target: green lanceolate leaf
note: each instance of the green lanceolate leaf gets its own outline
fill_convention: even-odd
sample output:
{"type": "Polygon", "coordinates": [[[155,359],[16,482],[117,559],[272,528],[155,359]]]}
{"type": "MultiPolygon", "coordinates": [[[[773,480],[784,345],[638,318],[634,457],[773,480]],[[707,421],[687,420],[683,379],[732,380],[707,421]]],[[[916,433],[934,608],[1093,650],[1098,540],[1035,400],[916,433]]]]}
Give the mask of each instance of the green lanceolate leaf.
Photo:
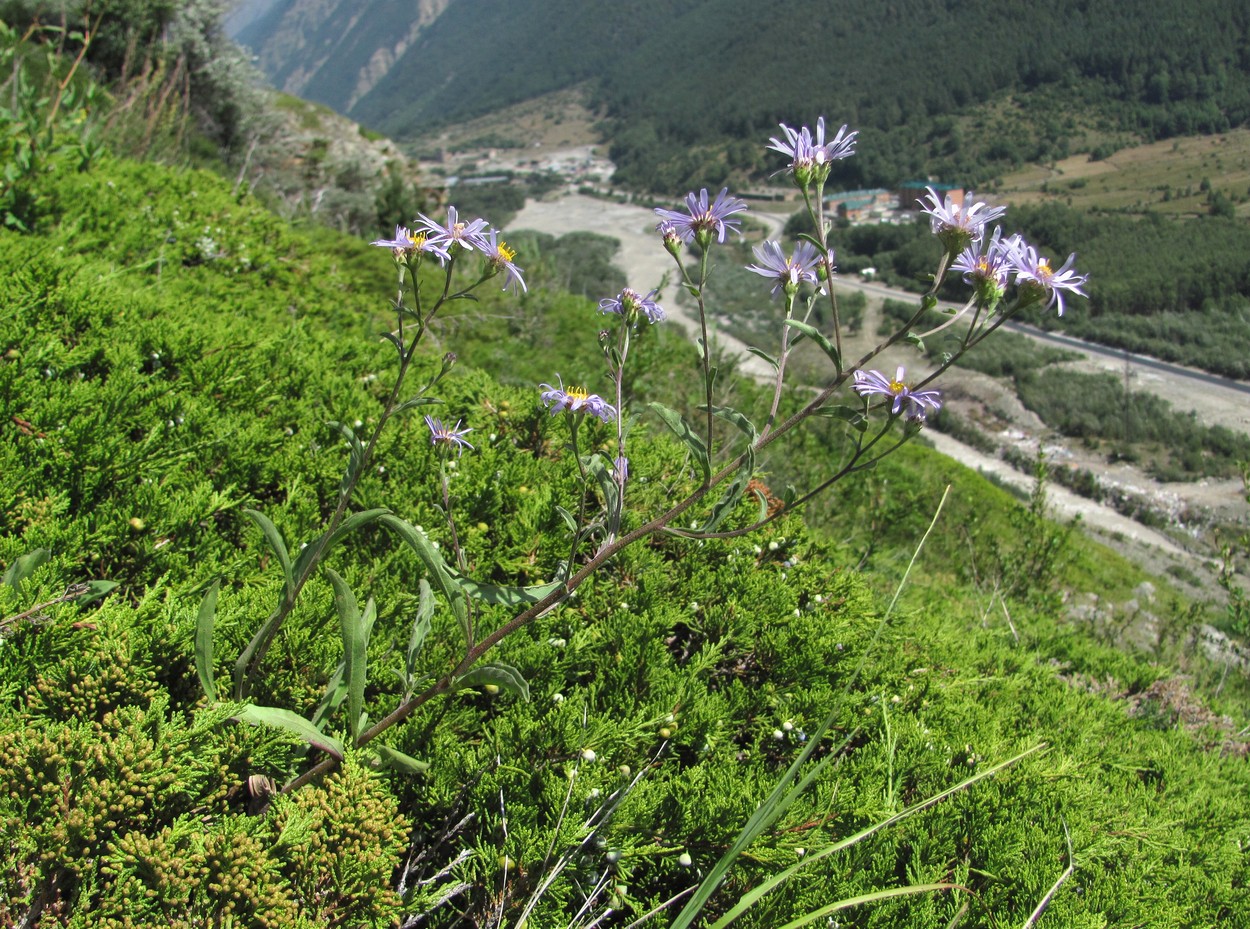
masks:
{"type": "Polygon", "coordinates": [[[339,615],[344,657],[344,676],[347,683],[347,695],[349,730],[353,743],[358,735],[363,708],[367,669],[366,661],[368,638],[377,612],[372,598],[367,602],[363,616],[353,592],[344,580],[330,568],[326,568],[325,572],[333,588],[336,609],[339,615]]]}
{"type": "Polygon", "coordinates": [[[832,343],[815,327],[795,319],[787,319],[784,324],[810,338],[817,343],[834,364],[837,370],[841,371],[841,361],[839,353],[832,343]]]}
{"type": "Polygon", "coordinates": [[[274,524],[262,513],[253,509],[244,509],[243,513],[254,521],[258,526],[278,559],[283,571],[289,598],[294,590],[294,584],[291,559],[285,542],[281,534],[274,524]]]}
{"type": "Polygon", "coordinates": [[[431,630],[434,607],[433,592],[426,578],[420,578],[419,583],[419,596],[417,613],[414,619],[406,652],[403,678],[403,684],[406,695],[411,691],[416,673],[416,661],[431,630]]]}
{"type": "Polygon", "coordinates": [[[0,579],[0,582],[8,584],[16,590],[19,595],[23,595],[23,583],[29,577],[40,567],[51,559],[52,553],[49,549],[39,548],[31,551],[17,558],[13,561],[0,579]]]}
{"type": "Polygon", "coordinates": [[[392,413],[398,414],[412,408],[440,403],[441,401],[435,398],[425,397],[415,397],[399,404],[392,413]]]}
{"type": "Polygon", "coordinates": [[[715,532],[722,522],[737,506],[743,496],[755,469],[755,456],[753,451],[749,448],[743,462],[706,521],[699,529],[703,532],[715,532]]]}
{"type": "Polygon", "coordinates": [[[525,701],[529,702],[529,687],[523,676],[513,667],[500,663],[488,663],[476,667],[460,678],[456,684],[456,690],[470,687],[495,688],[515,694],[525,701]]]}
{"type": "Polygon", "coordinates": [[[364,447],[352,428],[343,423],[332,421],[327,423],[330,428],[335,430],[347,440],[349,448],[349,462],[340,485],[340,492],[344,491],[356,478],[363,463],[365,451],[364,447]]]}
{"type": "Polygon", "coordinates": [[[389,513],[378,518],[381,523],[390,529],[417,554],[427,569],[435,587],[446,599],[467,639],[469,634],[467,596],[453,578],[443,558],[424,533],[396,515],[389,513]]]}
{"type": "Polygon", "coordinates": [[[324,734],[305,718],[285,709],[247,704],[237,713],[235,719],[254,725],[262,725],[284,730],[341,760],[344,756],[344,747],[338,740],[324,734]]]}
{"type": "Polygon", "coordinates": [[[399,772],[411,774],[425,774],[429,768],[429,764],[388,746],[377,745],[375,749],[378,759],[378,766],[384,770],[393,770],[399,772]]]}
{"type": "MultiPolygon", "coordinates": [[[[713,407],[712,411],[715,416],[731,423],[746,435],[751,442],[756,440],[758,433],[755,426],[743,413],[728,407],[713,407]]],[[[705,411],[707,407],[699,407],[705,411]]]]}
{"type": "Polygon", "coordinates": [[[709,454],[704,441],[682,417],[677,411],[658,403],[653,402],[649,405],[682,442],[686,445],[703,474],[705,481],[711,478],[711,468],[709,454]]]}
{"type": "Polygon", "coordinates": [[[340,662],[328,682],[322,699],[315,710],[312,719],[313,726],[320,730],[325,722],[339,707],[346,698],[347,690],[344,673],[346,664],[340,662]]]}
{"type": "MultiPolygon", "coordinates": [[[[382,516],[391,512],[386,508],[375,508],[348,515],[332,533],[325,539],[322,557],[328,555],[334,545],[346,535],[377,520],[382,516]]],[[[292,571],[295,577],[301,577],[317,549],[317,542],[307,545],[301,550],[292,567],[292,571]]]]}
{"type": "Polygon", "coordinates": [[[216,607],[220,584],[218,579],[207,589],[203,597],[198,611],[194,647],[194,657],[197,674],[203,690],[208,699],[215,702],[217,698],[213,667],[213,637],[216,607]]]}
{"type": "Polygon", "coordinates": [[[746,350],[751,354],[762,359],[772,367],[774,371],[779,370],[779,362],[771,355],[759,348],[748,346],[746,350]]]}
{"type": "Polygon", "coordinates": [[[561,587],[560,582],[555,582],[527,587],[502,587],[479,583],[453,574],[453,580],[470,598],[483,602],[512,608],[536,603],[561,587]]]}
{"type": "Polygon", "coordinates": [[[845,405],[836,405],[820,408],[816,411],[818,415],[841,420],[862,433],[866,430],[868,422],[864,409],[852,407],[845,405]]]}

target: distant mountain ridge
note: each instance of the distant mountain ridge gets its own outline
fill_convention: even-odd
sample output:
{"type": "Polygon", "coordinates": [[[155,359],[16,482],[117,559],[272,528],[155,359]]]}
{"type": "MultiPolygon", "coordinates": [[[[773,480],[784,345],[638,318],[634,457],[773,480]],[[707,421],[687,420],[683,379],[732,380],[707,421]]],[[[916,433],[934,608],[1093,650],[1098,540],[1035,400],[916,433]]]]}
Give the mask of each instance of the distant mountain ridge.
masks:
{"type": "Polygon", "coordinates": [[[356,103],[371,90],[405,54],[415,39],[443,13],[452,0],[381,0],[365,3],[355,0],[250,0],[237,7],[227,24],[233,37],[256,54],[260,68],[278,89],[327,105],[349,116],[356,103]]]}
{"type": "Polygon", "coordinates": [[[841,166],[848,186],[937,173],[966,178],[991,176],[1008,164],[1062,157],[1083,133],[1151,139],[1186,133],[1220,131],[1250,121],[1250,6],[1217,0],[1141,0],[1129,6],[1106,0],[1060,0],[1042,7],[1019,0],[841,0],[834,16],[825,0],[791,0],[783,6],[748,0],[482,0],[400,0],[279,0],[263,15],[256,15],[237,37],[256,51],[263,69],[278,86],[339,109],[356,120],[400,139],[579,84],[608,118],[605,129],[625,183],[670,189],[697,179],[712,184],[732,170],[764,171],[758,144],[748,151],[742,143],[774,130],[778,121],[810,123],[818,113],[863,130],[861,157],[841,166]],[[992,122],[978,126],[969,114],[993,100],[1003,104],[992,122]]]}

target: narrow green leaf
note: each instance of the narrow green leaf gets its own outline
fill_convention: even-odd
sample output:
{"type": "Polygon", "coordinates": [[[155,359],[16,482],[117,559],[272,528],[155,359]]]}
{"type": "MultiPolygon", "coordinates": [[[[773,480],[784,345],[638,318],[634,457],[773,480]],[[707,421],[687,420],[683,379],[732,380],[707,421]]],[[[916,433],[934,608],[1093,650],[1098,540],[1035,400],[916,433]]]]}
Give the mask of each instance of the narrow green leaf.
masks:
{"type": "Polygon", "coordinates": [[[700,528],[701,532],[715,532],[725,518],[736,508],[745,493],[745,489],[754,474],[755,466],[755,458],[753,450],[749,449],[742,465],[735,474],[734,478],[725,489],[709,516],[700,528]]]}
{"type": "Polygon", "coordinates": [[[80,605],[86,605],[101,599],[113,590],[119,586],[119,582],[107,580],[92,580],[87,583],[87,590],[73,600],[80,605]]]}
{"type": "Polygon", "coordinates": [[[364,458],[365,449],[352,428],[342,422],[331,421],[326,424],[345,438],[349,446],[349,461],[340,485],[340,491],[345,490],[358,474],[364,458]]]}
{"type": "Polygon", "coordinates": [[[762,359],[772,367],[774,371],[779,370],[779,362],[772,356],[761,349],[754,347],[748,346],[746,350],[751,354],[762,359]]]}
{"type": "MultiPolygon", "coordinates": [[[[325,572],[334,590],[334,598],[336,609],[339,615],[344,657],[344,675],[347,685],[347,694],[349,733],[354,744],[358,734],[358,727],[363,707],[367,668],[366,659],[368,628],[372,623],[362,616],[356,599],[349,585],[334,571],[327,567],[325,572]]],[[[366,613],[373,611],[373,602],[371,598],[366,607],[366,613]]]]}
{"type": "MultiPolygon", "coordinates": [[[[335,544],[350,532],[376,521],[382,516],[390,512],[388,508],[375,508],[351,514],[345,518],[325,542],[322,557],[327,556],[335,544]]],[[[294,563],[292,570],[295,577],[300,577],[306,569],[317,548],[317,543],[313,542],[307,545],[301,550],[294,563]]]]}
{"type": "Polygon", "coordinates": [[[430,766],[427,762],[420,761],[396,749],[383,745],[377,745],[375,748],[381,768],[385,770],[392,770],[404,773],[419,775],[426,773],[430,766]]]}
{"type": "Polygon", "coordinates": [[[412,408],[441,403],[439,399],[427,397],[416,397],[403,402],[396,407],[393,413],[398,414],[412,408]]]}
{"type": "Polygon", "coordinates": [[[417,659],[431,630],[434,605],[433,592],[426,578],[420,578],[419,583],[419,594],[418,609],[413,624],[406,652],[404,678],[403,682],[406,694],[411,691],[416,672],[417,659]]]}
{"type": "Polygon", "coordinates": [[[557,505],[555,509],[557,513],[565,522],[570,532],[577,532],[577,527],[576,518],[569,510],[562,506],[557,505]]]}
{"type": "Polygon", "coordinates": [[[389,332],[384,332],[381,337],[391,343],[396,349],[402,359],[404,352],[404,347],[403,343],[395,333],[389,332]]]}
{"type": "Polygon", "coordinates": [[[676,410],[652,401],[649,405],[682,442],[687,446],[704,476],[705,480],[709,479],[711,474],[711,465],[708,451],[703,440],[676,410]]]}
{"type": "Polygon", "coordinates": [[[294,584],[291,560],[288,549],[281,534],[274,524],[262,512],[252,509],[243,509],[243,513],[256,523],[278,559],[282,568],[287,588],[287,594],[289,598],[294,590],[294,584]]]}
{"type": "Polygon", "coordinates": [[[344,756],[344,748],[341,742],[321,732],[308,720],[286,709],[246,704],[234,718],[253,725],[262,725],[284,730],[341,760],[344,756]]]}
{"type": "MultiPolygon", "coordinates": [[[[755,441],[758,436],[757,429],[747,416],[740,412],[728,407],[712,407],[713,416],[726,420],[735,426],[746,435],[751,442],[755,441]]],[[[706,407],[700,407],[700,410],[706,411],[706,407]]]]}
{"type": "Polygon", "coordinates": [[[0,579],[0,582],[8,584],[16,590],[19,595],[23,595],[23,583],[28,578],[40,567],[51,559],[52,555],[50,549],[38,548],[20,556],[13,561],[0,579]]]}
{"type": "Polygon", "coordinates": [[[400,539],[411,547],[425,565],[435,587],[447,600],[467,639],[469,631],[467,596],[454,581],[442,556],[422,531],[418,530],[408,522],[393,514],[388,513],[379,517],[378,521],[393,531],[400,539]]]}
{"type": "Polygon", "coordinates": [[[215,623],[215,615],[220,583],[218,579],[207,589],[203,597],[198,611],[194,644],[194,659],[198,677],[205,695],[212,703],[217,700],[213,666],[213,634],[215,623]]]}
{"type": "Polygon", "coordinates": [[[815,327],[795,319],[787,319],[784,324],[789,327],[798,331],[815,341],[835,365],[836,369],[841,370],[841,361],[840,356],[833,344],[815,327]]]}
{"type": "Polygon", "coordinates": [[[845,405],[822,406],[816,411],[817,415],[841,420],[861,433],[866,430],[868,423],[864,408],[858,408],[845,405]]]}
{"type": "Polygon", "coordinates": [[[344,678],[344,663],[340,661],[328,682],[322,699],[313,713],[312,723],[316,728],[321,729],[327,719],[339,708],[346,697],[347,687],[344,678]]]}
{"type": "Polygon", "coordinates": [[[561,586],[560,582],[555,582],[527,587],[503,587],[484,584],[453,574],[452,579],[470,598],[490,604],[513,608],[538,602],[561,586]]]}
{"type": "Polygon", "coordinates": [[[528,684],[522,675],[513,667],[500,663],[491,663],[481,665],[473,669],[459,679],[456,684],[456,689],[471,687],[493,687],[513,693],[520,697],[523,701],[528,702],[530,697],[528,684]]]}

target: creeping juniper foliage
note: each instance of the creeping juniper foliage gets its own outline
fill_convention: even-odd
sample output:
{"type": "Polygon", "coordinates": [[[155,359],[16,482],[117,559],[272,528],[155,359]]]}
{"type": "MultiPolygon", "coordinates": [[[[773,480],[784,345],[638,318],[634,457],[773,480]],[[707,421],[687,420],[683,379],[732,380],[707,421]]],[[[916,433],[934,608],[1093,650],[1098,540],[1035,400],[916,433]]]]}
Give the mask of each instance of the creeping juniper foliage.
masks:
{"type": "Polygon", "coordinates": [[[930,292],[863,358],[846,358],[823,193],[829,162],[854,156],[855,131],[826,134],[823,117],[814,129],[783,126],[771,147],[809,206],[810,233],[795,243],[763,242],[748,273],[775,320],[767,383],[733,380],[711,337],[710,261],[750,212],[729,190],[691,192],[680,209],[658,209],[655,239],[697,312],[694,345],[666,319],[663,281],[616,281],[589,300],[541,285],[545,260],[480,216],[415,214],[371,243],[289,226],[214,175],[140,163],[72,147],[36,149],[5,191],[0,338],[0,843],[0,926],[723,926],[1024,924],[1045,901],[1047,924],[1236,925],[1248,910],[1244,746],[1228,728],[1173,725],[1158,667],[1096,645],[1058,618],[1057,572],[1124,599],[1141,578],[1111,556],[1049,527],[1040,490],[1024,521],[1009,498],[915,442],[942,412],[941,373],[1022,309],[1069,305],[1087,286],[1070,259],[1057,270],[1020,238],[985,229],[993,209],[927,204],[942,250],[930,292]],[[937,328],[949,349],[935,373],[918,379],[877,356],[937,328]],[[967,288],[963,309],[935,320],[936,289],[948,278],[967,288]],[[817,384],[795,379],[793,353],[806,341],[824,364],[817,384]],[[1006,575],[1040,565],[1033,585],[1006,575]]]}

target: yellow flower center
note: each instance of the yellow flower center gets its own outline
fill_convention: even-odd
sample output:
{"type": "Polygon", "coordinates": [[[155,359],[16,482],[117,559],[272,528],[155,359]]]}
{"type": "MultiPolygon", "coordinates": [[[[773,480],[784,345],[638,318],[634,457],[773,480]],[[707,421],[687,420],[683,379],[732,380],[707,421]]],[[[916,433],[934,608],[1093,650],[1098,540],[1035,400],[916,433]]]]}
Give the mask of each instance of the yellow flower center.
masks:
{"type": "Polygon", "coordinates": [[[426,234],[422,233],[417,233],[419,234],[410,237],[410,245],[408,246],[408,250],[413,251],[417,251],[421,249],[426,241],[426,234]]]}
{"type": "Polygon", "coordinates": [[[1053,271],[1050,266],[1049,259],[1044,259],[1037,265],[1037,272],[1038,276],[1048,280],[1052,277],[1053,271]]]}
{"type": "Polygon", "coordinates": [[[516,256],[516,251],[508,246],[506,243],[501,240],[498,245],[498,256],[505,262],[511,262],[516,256]]]}
{"type": "Polygon", "coordinates": [[[904,382],[897,380],[891,380],[888,388],[891,394],[897,395],[907,390],[906,384],[904,382]]]}
{"type": "Polygon", "coordinates": [[[565,390],[566,395],[571,399],[580,402],[587,400],[590,394],[587,389],[580,387],[570,387],[565,390]]]}

